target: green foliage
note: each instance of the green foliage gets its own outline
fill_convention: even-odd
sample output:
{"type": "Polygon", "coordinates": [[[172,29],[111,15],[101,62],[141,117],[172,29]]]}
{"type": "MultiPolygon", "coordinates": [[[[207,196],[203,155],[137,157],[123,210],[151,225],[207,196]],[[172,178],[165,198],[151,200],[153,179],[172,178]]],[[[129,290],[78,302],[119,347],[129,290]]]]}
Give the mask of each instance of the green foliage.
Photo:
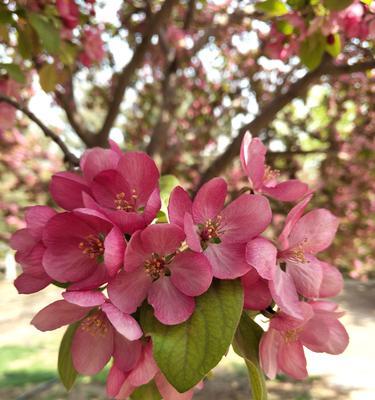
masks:
{"type": "Polygon", "coordinates": [[[35,13],[29,13],[28,18],[30,23],[37,33],[42,44],[46,51],[51,54],[56,54],[59,52],[60,44],[60,36],[59,32],[55,27],[50,20],[45,17],[35,13]]]}
{"type": "Polygon", "coordinates": [[[71,389],[78,375],[78,374],[73,365],[71,353],[71,347],[74,334],[80,322],[76,322],[68,327],[62,339],[59,350],[58,361],[58,370],[61,381],[67,390],[71,389]]]}
{"type": "Polygon", "coordinates": [[[345,9],[353,3],[353,0],[323,0],[323,2],[324,6],[328,8],[330,10],[337,11],[345,9]]]}
{"type": "Polygon", "coordinates": [[[240,322],[236,331],[233,343],[233,347],[236,353],[245,359],[245,361],[248,371],[251,384],[252,395],[254,400],[267,400],[267,392],[264,375],[259,364],[259,343],[263,333],[262,328],[257,324],[243,311],[240,322]]]}
{"type": "Polygon", "coordinates": [[[44,64],[42,68],[39,71],[39,76],[40,84],[43,90],[47,92],[50,92],[54,90],[58,81],[58,76],[55,65],[53,64],[44,64]]]}
{"type": "Polygon", "coordinates": [[[336,33],[333,37],[334,37],[334,41],[332,44],[326,43],[326,50],[331,56],[335,58],[341,53],[342,47],[340,35],[336,33]]]}
{"type": "Polygon", "coordinates": [[[161,400],[161,396],[153,380],[149,383],[141,386],[136,390],[135,390],[131,396],[131,400],[161,400]]]}
{"type": "Polygon", "coordinates": [[[12,79],[22,84],[26,81],[25,77],[21,69],[18,65],[11,63],[0,63],[0,69],[5,70],[12,79]]]}
{"type": "Polygon", "coordinates": [[[162,204],[161,211],[166,215],[168,214],[167,210],[170,194],[174,188],[180,184],[178,179],[173,175],[163,175],[162,177],[161,175],[159,182],[160,192],[162,204]]]}
{"type": "Polygon", "coordinates": [[[280,0],[267,0],[260,3],[256,4],[256,8],[260,11],[264,12],[270,16],[280,16],[284,15],[288,13],[288,9],[285,3],[280,0]]]}
{"type": "Polygon", "coordinates": [[[300,47],[300,51],[299,55],[303,63],[311,70],[315,69],[320,65],[326,46],[326,38],[322,34],[318,32],[306,38],[302,43],[300,47]]]}
{"type": "Polygon", "coordinates": [[[232,340],[239,321],[243,305],[243,294],[240,280],[231,281],[216,281],[206,293],[196,299],[196,308],[191,318],[184,323],[173,326],[167,326],[160,323],[153,317],[151,307],[143,308],[141,314],[141,324],[145,333],[151,335],[153,342],[153,351],[157,364],[168,380],[178,391],[185,392],[199,383],[212,368],[216,366],[227,350],[232,340]]]}
{"type": "Polygon", "coordinates": [[[286,21],[285,21],[282,20],[277,22],[277,30],[282,33],[286,35],[290,35],[293,33],[294,29],[293,25],[286,21]]]}

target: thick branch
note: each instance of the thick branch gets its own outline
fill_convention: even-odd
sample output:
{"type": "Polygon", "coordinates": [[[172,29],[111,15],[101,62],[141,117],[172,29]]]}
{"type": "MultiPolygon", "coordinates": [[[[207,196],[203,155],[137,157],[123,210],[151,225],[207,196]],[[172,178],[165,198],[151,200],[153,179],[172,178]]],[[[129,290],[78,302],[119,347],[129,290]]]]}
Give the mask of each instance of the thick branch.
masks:
{"type": "Polygon", "coordinates": [[[274,119],[277,114],[281,110],[294,99],[303,95],[312,83],[324,75],[330,75],[334,76],[344,74],[348,74],[365,71],[369,69],[375,68],[375,61],[371,61],[359,63],[352,65],[334,65],[330,60],[325,60],[317,69],[306,74],[303,78],[292,84],[285,93],[275,98],[264,107],[259,115],[251,122],[245,125],[240,129],[238,134],[227,148],[224,153],[217,157],[211,165],[206,170],[202,175],[198,187],[226,169],[232,160],[239,155],[242,139],[246,132],[250,131],[253,137],[259,135],[260,131],[268,126],[274,119]]]}
{"type": "Polygon", "coordinates": [[[160,10],[151,19],[147,25],[147,29],[144,34],[142,41],[135,50],[129,63],[124,68],[119,76],[116,88],[111,102],[102,128],[97,137],[97,145],[105,145],[111,129],[112,128],[119,113],[121,104],[126,90],[137,68],[139,68],[150,45],[152,36],[156,33],[169,16],[173,7],[178,0],[165,0],[160,10]]]}
{"type": "Polygon", "coordinates": [[[0,94],[0,102],[4,102],[12,106],[20,111],[36,124],[42,130],[45,135],[53,140],[60,148],[64,154],[64,160],[73,166],[79,166],[79,159],[75,155],[71,153],[66,145],[58,135],[51,130],[41,122],[39,118],[34,115],[28,108],[18,103],[14,100],[4,95],[0,94]]]}

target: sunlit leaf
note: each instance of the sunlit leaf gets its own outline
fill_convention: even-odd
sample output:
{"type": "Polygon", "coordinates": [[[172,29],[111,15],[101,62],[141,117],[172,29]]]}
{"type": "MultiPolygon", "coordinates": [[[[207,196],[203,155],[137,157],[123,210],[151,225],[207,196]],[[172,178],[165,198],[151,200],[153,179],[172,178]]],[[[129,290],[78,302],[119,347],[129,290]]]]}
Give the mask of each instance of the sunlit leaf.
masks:
{"type": "Polygon", "coordinates": [[[61,381],[67,390],[71,389],[78,375],[78,373],[75,369],[73,365],[71,353],[71,347],[74,334],[79,324],[79,321],[69,326],[66,331],[64,335],[60,344],[59,352],[58,357],[58,370],[61,381]]]}
{"type": "Polygon", "coordinates": [[[21,69],[18,65],[11,63],[0,63],[0,69],[1,69],[5,70],[12,79],[22,84],[26,82],[26,78],[21,69]]]}
{"type": "Polygon", "coordinates": [[[59,50],[60,46],[60,36],[59,32],[55,27],[50,20],[45,17],[35,13],[29,13],[28,16],[30,23],[37,33],[43,46],[49,53],[53,54],[57,54],[59,50]]]}
{"type": "Polygon", "coordinates": [[[288,9],[285,3],[280,0],[267,0],[256,4],[256,8],[260,11],[264,12],[270,16],[280,16],[284,15],[288,13],[288,9]]]}

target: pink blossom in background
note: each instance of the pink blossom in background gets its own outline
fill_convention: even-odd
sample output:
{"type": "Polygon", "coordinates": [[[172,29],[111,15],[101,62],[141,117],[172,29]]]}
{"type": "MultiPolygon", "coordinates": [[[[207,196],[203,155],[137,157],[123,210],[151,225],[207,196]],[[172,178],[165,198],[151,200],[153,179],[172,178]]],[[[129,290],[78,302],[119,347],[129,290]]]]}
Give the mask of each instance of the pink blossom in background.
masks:
{"type": "Polygon", "coordinates": [[[168,224],[157,224],[149,226],[142,231],[135,232],[130,240],[125,254],[124,271],[119,273],[117,277],[109,284],[108,290],[111,301],[124,312],[133,313],[142,303],[145,298],[153,306],[156,318],[161,322],[168,325],[181,323],[188,319],[194,311],[195,305],[194,297],[201,295],[209,288],[212,280],[211,266],[203,255],[189,251],[179,254],[178,251],[185,238],[185,232],[176,225],[168,224]]]}
{"type": "Polygon", "coordinates": [[[105,56],[104,43],[101,36],[102,32],[100,28],[94,27],[88,27],[84,29],[82,40],[83,50],[79,56],[79,59],[82,64],[87,67],[91,67],[94,63],[99,63],[103,60],[105,56]]]}
{"type": "Polygon", "coordinates": [[[180,187],[175,188],[171,194],[168,209],[170,221],[185,230],[187,243],[194,252],[203,252],[212,266],[213,275],[220,279],[233,279],[243,275],[250,269],[245,259],[245,247],[247,242],[264,231],[271,221],[272,215],[268,201],[264,196],[243,194],[224,208],[224,204],[227,194],[227,185],[223,178],[214,178],[201,187],[192,202],[187,193],[180,187]]]}
{"type": "Polygon", "coordinates": [[[337,311],[337,304],[328,302],[311,302],[309,303],[301,303],[301,307],[303,319],[295,319],[284,313],[280,312],[271,318],[269,329],[262,337],[260,344],[260,357],[261,365],[266,375],[271,379],[275,378],[276,374],[282,372],[296,379],[303,379],[307,377],[306,360],[303,347],[306,347],[315,352],[323,352],[336,355],[342,353],[346,348],[349,342],[349,338],[344,326],[337,320],[344,314],[337,311]]]}
{"type": "Polygon", "coordinates": [[[362,40],[366,39],[369,32],[367,24],[362,21],[364,17],[364,6],[359,2],[354,2],[354,3],[339,13],[338,14],[338,23],[348,38],[358,38],[362,40]]]}
{"type": "MultiPolygon", "coordinates": [[[[14,125],[16,121],[16,109],[10,105],[4,102],[0,102],[0,128],[5,129],[11,129],[14,125]]],[[[19,83],[10,78],[0,78],[0,93],[4,95],[9,97],[13,97],[17,99],[19,98],[20,87],[19,83]]]]}
{"type": "Polygon", "coordinates": [[[77,5],[74,0],[56,0],[56,6],[65,27],[70,30],[74,29],[78,24],[79,22],[79,10],[77,5]]]}

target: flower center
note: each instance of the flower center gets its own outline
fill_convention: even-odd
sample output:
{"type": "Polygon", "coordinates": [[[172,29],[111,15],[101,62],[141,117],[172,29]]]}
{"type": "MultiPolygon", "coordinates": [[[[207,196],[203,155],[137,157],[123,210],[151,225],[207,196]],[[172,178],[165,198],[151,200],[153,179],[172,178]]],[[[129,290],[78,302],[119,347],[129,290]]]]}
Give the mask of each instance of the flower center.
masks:
{"type": "Polygon", "coordinates": [[[93,336],[97,336],[98,335],[102,337],[103,337],[107,334],[108,330],[108,328],[105,315],[101,312],[99,311],[94,314],[87,317],[83,320],[80,326],[82,330],[89,333],[93,336]]]}
{"type": "Polygon", "coordinates": [[[285,343],[291,343],[297,341],[299,335],[302,330],[302,329],[298,328],[300,329],[294,329],[286,331],[283,335],[283,336],[285,343]]]}
{"type": "Polygon", "coordinates": [[[128,212],[132,212],[136,211],[136,203],[138,196],[133,188],[131,198],[126,198],[125,192],[121,192],[116,195],[114,201],[115,208],[118,210],[122,210],[128,212]]]}
{"type": "Polygon", "coordinates": [[[89,234],[83,241],[79,243],[79,247],[82,251],[84,255],[85,254],[89,256],[89,257],[93,259],[102,257],[104,253],[104,238],[97,236],[93,234],[89,234]]]}
{"type": "Polygon", "coordinates": [[[280,171],[276,169],[272,169],[271,167],[267,165],[265,169],[263,180],[266,183],[271,183],[269,184],[275,183],[275,180],[279,177],[280,173],[280,171]]]}
{"type": "Polygon", "coordinates": [[[163,257],[158,256],[160,255],[153,253],[155,254],[152,254],[151,258],[145,261],[144,266],[145,269],[147,274],[154,280],[158,279],[162,276],[166,274],[167,270],[165,266],[166,264],[166,259],[163,257]]]}
{"type": "Polygon", "coordinates": [[[201,240],[205,242],[209,241],[213,243],[220,243],[220,235],[222,232],[220,229],[222,218],[219,214],[218,216],[213,219],[208,219],[205,223],[205,224],[200,226],[201,230],[200,234],[201,240]]]}

